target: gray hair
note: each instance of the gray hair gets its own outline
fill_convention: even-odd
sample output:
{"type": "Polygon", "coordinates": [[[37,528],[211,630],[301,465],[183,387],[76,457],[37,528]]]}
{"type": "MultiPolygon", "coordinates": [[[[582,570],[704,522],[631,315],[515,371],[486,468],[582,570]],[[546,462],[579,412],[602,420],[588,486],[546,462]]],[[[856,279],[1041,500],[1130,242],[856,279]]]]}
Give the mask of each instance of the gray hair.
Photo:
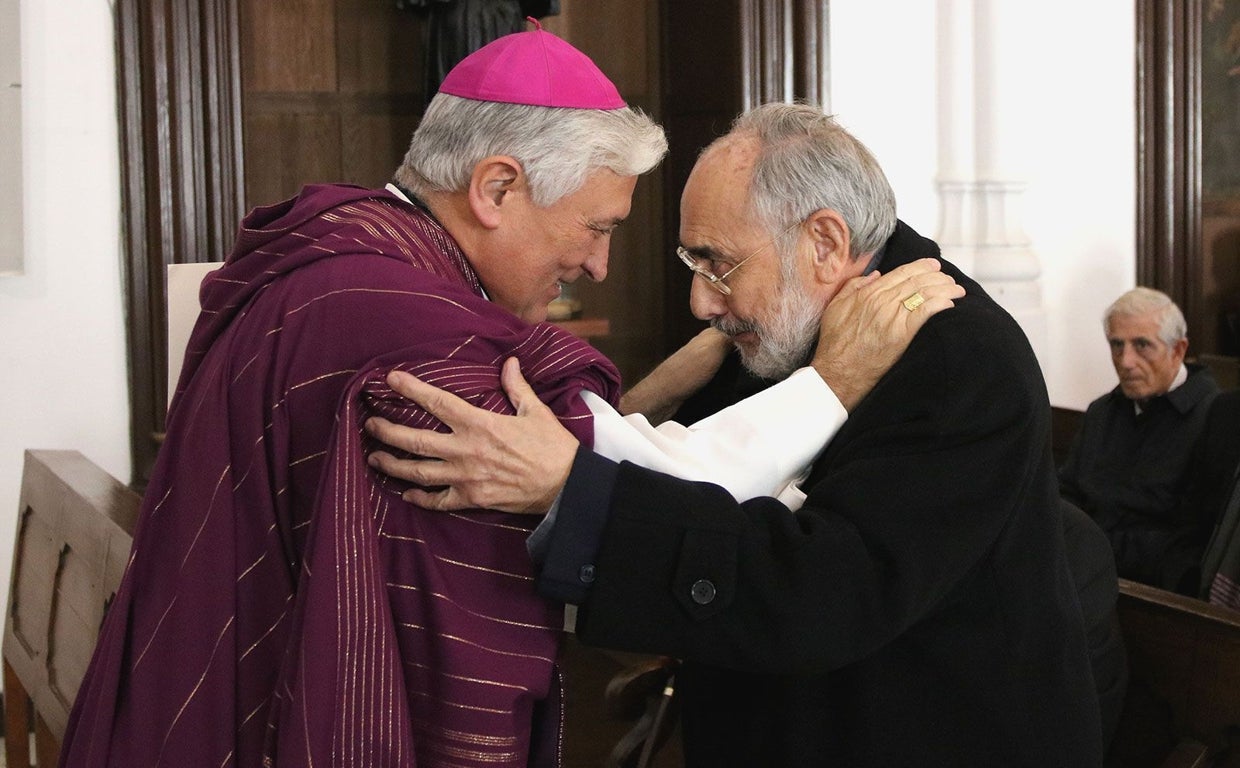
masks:
{"type": "Polygon", "coordinates": [[[512,157],[520,163],[528,179],[533,204],[545,207],[580,189],[590,173],[606,167],[621,176],[636,176],[654,169],[668,149],[663,129],[641,111],[625,107],[614,110],[572,109],[477,101],[440,93],[433,98],[411,140],[411,144],[394,180],[416,194],[431,192],[458,192],[467,189],[476,163],[486,157],[499,154],[512,157]]]}
{"type": "Polygon", "coordinates": [[[1185,319],[1181,311],[1167,294],[1147,287],[1137,287],[1123,294],[1105,310],[1103,318],[1104,331],[1109,333],[1112,317],[1117,316],[1134,316],[1160,312],[1159,323],[1159,335],[1162,341],[1170,346],[1181,340],[1186,338],[1187,328],[1185,319]]]}
{"type": "MultiPolygon", "coordinates": [[[[806,104],[779,104],[762,105],[738,117],[727,137],[748,133],[758,140],[759,147],[750,187],[751,206],[756,217],[773,234],[821,209],[831,209],[841,214],[850,229],[853,258],[876,251],[890,236],[896,225],[896,209],[894,193],[878,162],[864,145],[819,108],[806,104]]],[[[784,240],[788,242],[794,236],[790,233],[784,240]]]]}

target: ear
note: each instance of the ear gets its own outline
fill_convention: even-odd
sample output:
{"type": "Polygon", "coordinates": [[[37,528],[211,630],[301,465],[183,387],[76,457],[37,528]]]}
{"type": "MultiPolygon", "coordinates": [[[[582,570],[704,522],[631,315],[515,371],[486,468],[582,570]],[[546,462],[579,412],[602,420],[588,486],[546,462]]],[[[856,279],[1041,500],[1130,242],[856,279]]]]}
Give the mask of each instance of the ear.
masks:
{"type": "Polygon", "coordinates": [[[813,248],[813,261],[811,267],[816,280],[821,283],[832,284],[840,283],[858,274],[865,267],[852,258],[849,227],[840,213],[831,209],[819,209],[808,217],[806,224],[813,248]]]}
{"type": "Polygon", "coordinates": [[[489,156],[475,164],[470,180],[468,195],[469,206],[472,213],[482,226],[488,229],[494,229],[499,226],[505,213],[509,211],[513,192],[524,187],[524,175],[522,166],[516,159],[508,156],[489,156]]]}
{"type": "Polygon", "coordinates": [[[1176,341],[1172,348],[1172,354],[1177,363],[1182,363],[1185,357],[1187,349],[1189,343],[1187,337],[1176,341]]]}

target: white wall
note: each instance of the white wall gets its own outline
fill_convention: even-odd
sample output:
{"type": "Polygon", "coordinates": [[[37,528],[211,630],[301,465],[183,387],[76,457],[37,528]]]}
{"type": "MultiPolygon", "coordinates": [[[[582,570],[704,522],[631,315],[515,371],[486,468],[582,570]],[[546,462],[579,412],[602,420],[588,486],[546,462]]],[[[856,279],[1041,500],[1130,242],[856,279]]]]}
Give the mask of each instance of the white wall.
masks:
{"type": "MultiPolygon", "coordinates": [[[[1038,41],[1018,84],[1030,101],[1027,150],[1019,163],[1029,184],[1024,207],[1024,227],[1041,262],[1043,303],[1047,319],[1047,351],[1042,362],[1053,405],[1080,409],[1116,383],[1099,322],[1104,307],[1135,282],[1135,138],[1134,9],[1131,3],[1040,0],[1035,11],[1020,14],[1029,39],[1038,41]]],[[[938,220],[936,138],[935,3],[928,0],[830,0],[832,112],[876,153],[895,189],[901,218],[927,236],[934,236],[938,220]]],[[[1017,7],[994,3],[1013,13],[1017,7]]]]}
{"type": "Polygon", "coordinates": [[[112,10],[107,0],[21,0],[21,36],[23,163],[25,246],[23,276],[0,277],[0,561],[0,594],[6,594],[18,503],[23,451],[28,448],[76,449],[125,482],[130,478],[127,384],[119,247],[120,215],[112,10]]]}
{"type": "Polygon", "coordinates": [[[0,276],[20,273],[22,256],[21,191],[21,130],[20,19],[18,0],[0,0],[0,176],[5,182],[0,184],[0,276]]]}

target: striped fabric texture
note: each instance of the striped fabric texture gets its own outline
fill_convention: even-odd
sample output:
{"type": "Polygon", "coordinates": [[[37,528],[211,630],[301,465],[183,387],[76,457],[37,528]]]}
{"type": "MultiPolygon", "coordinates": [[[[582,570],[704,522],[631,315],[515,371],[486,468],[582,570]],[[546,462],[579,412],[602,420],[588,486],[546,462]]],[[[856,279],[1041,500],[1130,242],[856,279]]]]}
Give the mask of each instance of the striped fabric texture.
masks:
{"type": "Polygon", "coordinates": [[[305,188],[297,198],[250,213],[227,262],[202,287],[203,311],[191,337],[161,450],[136,528],[133,553],[72,714],[60,761],[64,766],[431,766],[481,768],[558,765],[561,716],[556,664],[562,609],[537,597],[523,541],[535,521],[493,512],[431,513],[400,500],[401,484],[373,473],[364,462],[371,445],[361,426],[372,414],[420,427],[443,428],[432,416],[395,395],[383,382],[388,371],[399,367],[489,410],[512,412],[497,379],[502,360],[515,355],[532,386],[585,445],[591,443],[591,420],[577,393],[585,388],[615,402],[619,375],[594,349],[550,325],[527,325],[483,299],[477,277],[450,236],[429,215],[385,192],[324,184],[305,188]]]}

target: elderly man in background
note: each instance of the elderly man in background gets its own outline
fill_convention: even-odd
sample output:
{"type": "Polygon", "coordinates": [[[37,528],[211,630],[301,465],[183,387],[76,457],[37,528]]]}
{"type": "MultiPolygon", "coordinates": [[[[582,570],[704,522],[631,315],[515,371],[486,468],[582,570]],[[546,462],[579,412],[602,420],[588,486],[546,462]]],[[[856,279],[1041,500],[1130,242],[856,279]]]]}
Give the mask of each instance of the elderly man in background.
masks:
{"type": "Polygon", "coordinates": [[[1110,537],[1119,576],[1191,595],[1197,592],[1199,563],[1212,520],[1204,527],[1185,502],[1192,472],[1192,455],[1219,387],[1204,366],[1184,363],[1188,344],[1184,315],[1166,294],[1140,286],[1120,296],[1104,313],[1103,326],[1119,382],[1115,389],[1090,403],[1059,477],[1062,496],[1087,512],[1110,537]]]}
{"type": "MultiPolygon", "coordinates": [[[[678,679],[686,762],[694,768],[831,766],[1099,766],[1102,758],[1100,715],[1080,612],[1066,557],[1049,436],[1050,410],[1039,367],[1019,326],[970,278],[942,263],[968,293],[954,307],[930,318],[895,365],[867,392],[840,396],[850,415],[799,484],[799,498],[737,500],[719,488],[604,459],[578,444],[522,386],[511,391],[521,415],[511,417],[480,411],[416,378],[397,377],[397,388],[425,405],[453,429],[452,435],[374,424],[383,441],[430,459],[401,461],[386,453],[371,456],[376,465],[425,486],[406,495],[427,507],[453,510],[482,497],[501,509],[524,510],[556,497],[555,516],[535,545],[542,592],[579,606],[577,632],[586,643],[681,657],[678,679]],[[537,462],[520,460],[534,446],[543,446],[537,462]]],[[[936,245],[896,220],[893,192],[872,154],[830,118],[808,105],[766,105],[739,118],[731,131],[700,155],[683,193],[679,257],[698,274],[689,300],[694,313],[728,335],[739,352],[680,413],[712,413],[864,330],[861,322],[818,332],[818,317],[842,298],[841,286],[875,266],[883,271],[940,254],[936,245]]],[[[922,295],[888,295],[892,306],[910,315],[920,311],[922,295]]],[[[792,402],[808,428],[827,415],[792,402]]]]}

